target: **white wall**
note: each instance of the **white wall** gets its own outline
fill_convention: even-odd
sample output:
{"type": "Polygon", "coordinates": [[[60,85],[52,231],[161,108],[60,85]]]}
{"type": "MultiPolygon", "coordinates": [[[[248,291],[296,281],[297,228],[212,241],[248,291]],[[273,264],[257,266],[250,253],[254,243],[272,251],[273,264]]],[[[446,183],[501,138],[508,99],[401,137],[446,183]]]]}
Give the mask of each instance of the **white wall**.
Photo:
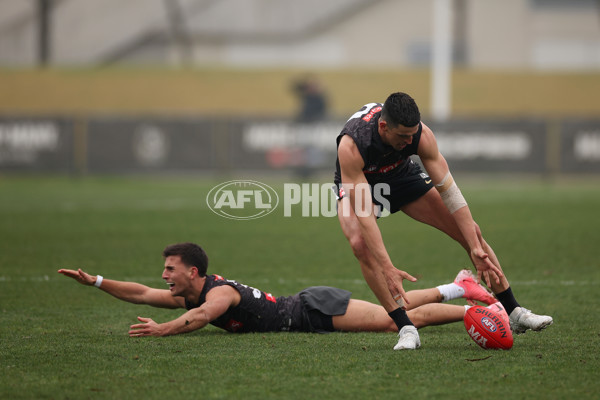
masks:
{"type": "MultiPolygon", "coordinates": [[[[410,67],[428,65],[432,31],[431,20],[432,0],[179,0],[191,42],[192,61],[196,64],[235,66],[253,66],[410,67]]],[[[472,68],[521,69],[600,69],[600,5],[597,1],[577,0],[549,3],[542,0],[464,0],[466,5],[467,66],[472,68]]],[[[55,0],[52,23],[51,64],[80,66],[102,63],[127,50],[127,55],[122,61],[130,63],[168,64],[178,59],[169,29],[165,0],[55,0]]],[[[0,0],[0,66],[35,65],[37,48],[36,0],[0,0]]]]}

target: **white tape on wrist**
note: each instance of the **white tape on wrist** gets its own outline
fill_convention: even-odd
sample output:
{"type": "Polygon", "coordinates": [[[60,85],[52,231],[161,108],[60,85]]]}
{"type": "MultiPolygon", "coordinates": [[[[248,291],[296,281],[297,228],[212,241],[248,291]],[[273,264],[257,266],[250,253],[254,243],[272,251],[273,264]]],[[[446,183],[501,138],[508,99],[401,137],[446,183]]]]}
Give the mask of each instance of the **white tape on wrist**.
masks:
{"type": "Polygon", "coordinates": [[[103,276],[99,275],[97,275],[96,280],[94,284],[94,286],[100,288],[101,285],[103,280],[103,276]]]}

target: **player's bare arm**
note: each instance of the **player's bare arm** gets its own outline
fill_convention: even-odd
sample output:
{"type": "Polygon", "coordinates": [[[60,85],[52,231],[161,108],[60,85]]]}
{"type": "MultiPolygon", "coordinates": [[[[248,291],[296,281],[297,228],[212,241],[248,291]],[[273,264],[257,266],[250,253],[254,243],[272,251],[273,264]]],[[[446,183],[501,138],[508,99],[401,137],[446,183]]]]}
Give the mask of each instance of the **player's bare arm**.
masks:
{"type": "MultiPolygon", "coordinates": [[[[156,289],[134,282],[127,282],[108,279],[103,279],[99,287],[102,290],[121,300],[136,304],[146,304],[154,307],[174,309],[184,307],[184,299],[171,296],[170,291],[166,289],[156,289]]],[[[99,276],[94,276],[87,273],[80,269],[76,270],[64,269],[60,269],[58,272],[75,280],[84,285],[92,286],[98,283],[97,280],[99,276]]]]}
{"type": "Polygon", "coordinates": [[[470,257],[478,272],[479,278],[483,276],[487,284],[491,286],[489,271],[494,272],[496,283],[500,283],[500,277],[503,276],[502,272],[489,258],[482,245],[483,241],[480,230],[474,220],[467,204],[452,178],[447,162],[439,151],[435,137],[430,128],[423,124],[423,131],[419,145],[418,154],[427,172],[432,179],[467,243],[470,251],[470,257]]]}
{"type": "Polygon", "coordinates": [[[211,289],[206,296],[206,301],[200,307],[192,309],[188,311],[179,317],[171,321],[159,324],[149,318],[139,317],[140,324],[131,325],[129,333],[130,337],[157,336],[165,336],[181,334],[191,332],[203,328],[212,321],[225,313],[229,308],[238,305],[241,299],[239,292],[232,287],[226,285],[211,289]]]}
{"type": "Polygon", "coordinates": [[[377,261],[377,265],[385,277],[391,294],[395,299],[399,295],[408,303],[402,283],[404,279],[415,281],[417,280],[409,274],[395,268],[385,247],[381,233],[377,224],[368,183],[363,171],[364,162],[352,138],[348,136],[343,136],[338,147],[338,157],[340,164],[342,183],[345,192],[348,196],[351,208],[354,212],[354,217],[358,220],[362,236],[367,246],[377,261]],[[362,199],[358,205],[357,198],[362,199]]]}

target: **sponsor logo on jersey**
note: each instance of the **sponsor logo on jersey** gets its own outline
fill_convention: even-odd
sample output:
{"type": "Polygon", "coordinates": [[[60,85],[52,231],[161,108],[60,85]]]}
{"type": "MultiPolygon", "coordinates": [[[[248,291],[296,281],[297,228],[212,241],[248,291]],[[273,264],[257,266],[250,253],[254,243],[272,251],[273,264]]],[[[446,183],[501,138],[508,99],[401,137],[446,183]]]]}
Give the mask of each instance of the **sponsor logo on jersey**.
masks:
{"type": "Polygon", "coordinates": [[[265,296],[266,300],[270,301],[271,302],[276,303],[276,298],[270,293],[265,293],[265,296]]]}
{"type": "Polygon", "coordinates": [[[384,166],[378,169],[376,165],[372,166],[370,166],[366,169],[362,171],[366,174],[375,173],[386,173],[396,168],[404,162],[406,160],[398,160],[398,161],[392,164],[384,166]]]}
{"type": "Polygon", "coordinates": [[[230,332],[236,332],[243,327],[244,324],[242,322],[232,319],[228,321],[229,322],[225,325],[225,329],[230,332]]]}
{"type": "Polygon", "coordinates": [[[381,106],[377,106],[377,107],[372,108],[362,119],[367,122],[370,122],[374,115],[382,110],[382,108],[381,106]]]}

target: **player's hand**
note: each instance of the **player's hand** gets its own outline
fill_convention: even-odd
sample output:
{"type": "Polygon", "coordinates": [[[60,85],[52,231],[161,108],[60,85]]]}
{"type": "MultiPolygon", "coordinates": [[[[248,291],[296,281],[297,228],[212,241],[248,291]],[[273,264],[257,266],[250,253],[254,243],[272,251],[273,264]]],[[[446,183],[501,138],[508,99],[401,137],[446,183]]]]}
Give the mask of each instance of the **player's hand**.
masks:
{"type": "Polygon", "coordinates": [[[403,280],[408,280],[414,283],[417,279],[406,272],[393,267],[386,270],[385,277],[387,282],[388,288],[395,302],[399,305],[404,309],[406,308],[405,304],[410,304],[407,297],[403,287],[403,280]]]}
{"type": "Polygon", "coordinates": [[[138,316],[137,319],[143,323],[139,324],[135,324],[130,326],[129,335],[131,337],[156,336],[162,336],[160,329],[160,325],[158,324],[150,318],[144,318],[138,316]]]}
{"type": "Polygon", "coordinates": [[[79,268],[77,271],[68,269],[59,269],[58,272],[66,276],[74,279],[80,283],[89,286],[93,286],[96,281],[96,276],[92,276],[83,271],[79,268]]]}
{"type": "Polygon", "coordinates": [[[491,287],[491,282],[490,275],[494,275],[496,284],[500,284],[500,279],[503,275],[502,271],[489,259],[488,254],[481,249],[482,248],[478,248],[471,251],[470,256],[473,263],[477,271],[478,282],[484,281],[488,287],[491,287]]]}

